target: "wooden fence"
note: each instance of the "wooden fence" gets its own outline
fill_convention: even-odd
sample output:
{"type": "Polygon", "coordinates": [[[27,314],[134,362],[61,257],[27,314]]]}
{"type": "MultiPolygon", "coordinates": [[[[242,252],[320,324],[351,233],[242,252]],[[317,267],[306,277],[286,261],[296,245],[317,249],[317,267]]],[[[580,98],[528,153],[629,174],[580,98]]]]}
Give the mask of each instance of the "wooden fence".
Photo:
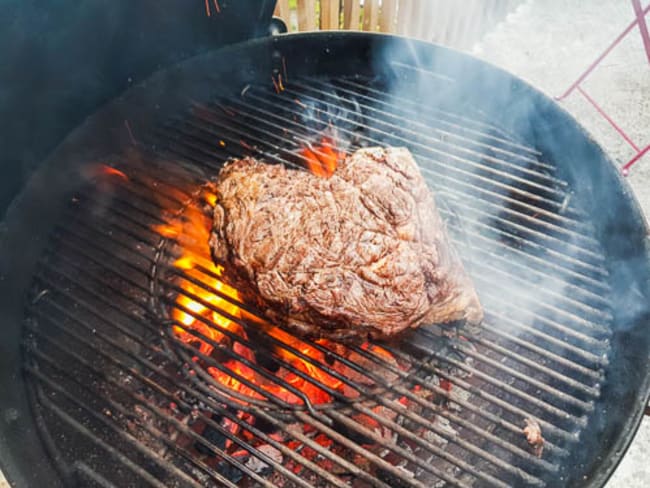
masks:
{"type": "Polygon", "coordinates": [[[523,0],[277,0],[276,15],[284,20],[290,31],[337,30],[341,29],[371,31],[391,33],[417,38],[459,48],[467,48],[480,39],[484,33],[501,20],[523,0]]]}

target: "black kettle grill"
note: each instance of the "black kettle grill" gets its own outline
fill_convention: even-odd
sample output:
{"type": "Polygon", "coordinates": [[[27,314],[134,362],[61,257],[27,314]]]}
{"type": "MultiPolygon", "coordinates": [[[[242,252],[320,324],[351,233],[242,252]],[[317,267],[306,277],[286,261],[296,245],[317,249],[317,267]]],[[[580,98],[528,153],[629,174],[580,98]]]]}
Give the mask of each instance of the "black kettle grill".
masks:
{"type": "MultiPolygon", "coordinates": [[[[139,2],[9,2],[2,6],[0,102],[3,172],[0,199],[7,208],[0,243],[0,308],[3,318],[0,360],[0,465],[12,486],[603,486],[623,455],[641,419],[649,394],[650,369],[648,229],[640,210],[611,160],[563,109],[522,80],[470,56],[435,45],[380,34],[332,32],[269,36],[274,2],[221,1],[208,17],[201,2],[147,1],[139,2]],[[453,240],[473,278],[487,314],[480,331],[431,324],[394,343],[332,347],[302,338],[318,355],[308,358],[300,348],[272,337],[243,338],[224,331],[232,348],[197,330],[195,343],[178,341],[175,309],[204,321],[178,297],[200,302],[197,290],[212,290],[216,276],[209,265],[188,271],[174,266],[184,235],[160,233],[160,226],[210,206],[204,191],[226,160],[247,155],[303,169],[305,148],[333,129],[344,151],[375,145],[409,147],[434,193],[453,240]],[[298,370],[295,376],[331,395],[328,403],[316,404],[276,373],[291,366],[282,350],[335,377],[342,391],[298,370]],[[259,388],[247,373],[227,368],[236,363],[294,394],[293,401],[259,388]],[[215,381],[219,371],[256,392],[242,398],[215,381]],[[526,437],[538,428],[544,443],[526,437]],[[213,344],[213,353],[199,350],[204,343],[213,344]]],[[[216,289],[219,298],[247,312],[238,315],[216,307],[215,312],[251,331],[262,311],[216,289]]]]}

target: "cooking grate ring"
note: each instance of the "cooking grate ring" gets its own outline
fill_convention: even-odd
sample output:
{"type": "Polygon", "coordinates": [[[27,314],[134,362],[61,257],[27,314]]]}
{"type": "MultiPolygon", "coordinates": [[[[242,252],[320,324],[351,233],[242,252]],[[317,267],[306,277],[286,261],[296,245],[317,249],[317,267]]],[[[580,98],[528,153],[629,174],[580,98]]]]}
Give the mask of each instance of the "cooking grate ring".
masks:
{"type": "MultiPolygon", "coordinates": [[[[101,174],[73,196],[38,266],[26,308],[25,336],[26,368],[44,428],[65,471],[95,484],[123,486],[135,477],[152,486],[246,485],[344,486],[354,481],[372,486],[558,486],[559,465],[576,448],[600,392],[609,349],[608,277],[601,249],[566,183],[539,154],[479,117],[438,111],[418,113],[415,101],[391,97],[382,79],[347,78],[291,80],[281,94],[264,84],[247,86],[244,95],[190,104],[188,112],[156,128],[148,140],[138,141],[138,159],[120,154],[105,161],[125,175],[101,174]],[[444,203],[440,206],[458,250],[467,261],[488,314],[482,332],[462,331],[468,340],[441,337],[442,328],[417,331],[405,343],[381,345],[395,357],[413,362],[413,371],[394,371],[399,380],[384,387],[394,395],[365,395],[401,418],[378,418],[383,428],[370,430],[351,414],[379,415],[365,403],[313,405],[313,411],[266,402],[228,405],[229,396],[211,389],[209,379],[189,375],[190,354],[174,337],[169,321],[180,271],[169,264],[175,257],[173,239],[162,237],[155,229],[200,200],[197,192],[228,158],[248,153],[261,154],[276,162],[295,163],[301,143],[318,134],[319,127],[306,124],[297,97],[314,113],[325,112],[345,131],[354,132],[349,150],[360,144],[409,144],[429,184],[444,203]],[[547,443],[538,458],[522,434],[526,418],[538,419],[547,443]],[[238,422],[236,407],[255,417],[250,439],[231,434],[226,427],[238,422]],[[540,301],[531,313],[521,314],[528,301],[521,287],[536,287],[540,301]],[[343,96],[357,100],[353,115],[326,108],[339,103],[343,96]],[[331,447],[317,443],[317,432],[335,439],[331,447]],[[496,280],[511,283],[506,293],[493,287],[496,280]],[[414,383],[431,395],[422,397],[409,388],[414,383]],[[407,397],[413,411],[398,406],[400,397],[407,397]],[[386,454],[369,446],[368,439],[385,447],[386,454]],[[295,429],[295,423],[311,426],[308,433],[295,429]],[[413,135],[425,125],[430,133],[413,135]],[[225,448],[226,438],[239,448],[225,448]]],[[[392,368],[376,358],[375,365],[392,368]]]]}

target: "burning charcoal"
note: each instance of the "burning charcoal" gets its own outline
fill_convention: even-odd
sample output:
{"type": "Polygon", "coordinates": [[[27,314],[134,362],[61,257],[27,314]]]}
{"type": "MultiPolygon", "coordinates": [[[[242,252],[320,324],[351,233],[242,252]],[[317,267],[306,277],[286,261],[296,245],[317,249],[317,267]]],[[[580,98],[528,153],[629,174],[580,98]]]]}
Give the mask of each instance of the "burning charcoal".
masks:
{"type": "MultiPolygon", "coordinates": [[[[385,444],[394,444],[396,434],[388,427],[380,423],[369,415],[361,414],[353,415],[354,420],[363,426],[372,431],[376,434],[382,437],[385,444]]],[[[381,405],[375,405],[372,409],[375,414],[388,420],[395,421],[398,416],[397,412],[381,405]]],[[[374,445],[374,441],[369,443],[374,445]]]]}
{"type": "MultiPolygon", "coordinates": [[[[246,463],[246,467],[247,467],[256,473],[262,473],[267,470],[271,469],[271,467],[259,458],[252,455],[246,463]]],[[[268,444],[266,444],[259,447],[258,450],[270,458],[276,463],[281,464],[283,460],[282,454],[279,450],[268,444]]]]}
{"type": "MultiPolygon", "coordinates": [[[[399,376],[386,368],[378,365],[369,359],[353,351],[346,350],[343,355],[351,362],[367,371],[371,371],[375,375],[383,379],[385,383],[389,385],[395,383],[399,376]]],[[[367,376],[347,366],[341,362],[337,361],[332,365],[334,369],[355,384],[363,386],[374,386],[375,382],[367,376]]],[[[347,398],[355,398],[360,395],[357,390],[344,383],[343,391],[347,398]]],[[[383,357],[384,361],[393,366],[398,365],[393,357],[383,357]]]]}
{"type": "MultiPolygon", "coordinates": [[[[442,433],[447,434],[453,438],[458,434],[451,426],[449,419],[441,416],[436,416],[434,422],[434,423],[442,433]]],[[[427,429],[424,434],[424,438],[428,441],[443,446],[447,444],[449,440],[434,432],[427,429]]]]}
{"type": "Polygon", "coordinates": [[[534,419],[530,418],[524,418],[526,425],[523,429],[523,433],[524,433],[528,442],[533,449],[534,454],[538,457],[541,457],[543,450],[545,440],[544,439],[541,432],[541,427],[538,422],[534,419]]]}
{"type": "MultiPolygon", "coordinates": [[[[258,365],[264,368],[273,373],[276,373],[280,367],[280,363],[274,359],[274,358],[267,354],[261,353],[263,354],[256,354],[256,360],[258,365]]],[[[256,352],[258,351],[253,351],[256,352]]]]}
{"type": "MultiPolygon", "coordinates": [[[[247,422],[253,425],[259,430],[265,433],[270,434],[274,434],[278,432],[278,427],[263,418],[259,417],[256,417],[247,422]]],[[[284,441],[283,434],[285,433],[280,432],[277,440],[284,441]]]]}
{"type": "Polygon", "coordinates": [[[423,438],[428,442],[442,446],[445,446],[448,442],[448,440],[440,436],[436,433],[432,431],[427,430],[424,434],[423,438]]]}

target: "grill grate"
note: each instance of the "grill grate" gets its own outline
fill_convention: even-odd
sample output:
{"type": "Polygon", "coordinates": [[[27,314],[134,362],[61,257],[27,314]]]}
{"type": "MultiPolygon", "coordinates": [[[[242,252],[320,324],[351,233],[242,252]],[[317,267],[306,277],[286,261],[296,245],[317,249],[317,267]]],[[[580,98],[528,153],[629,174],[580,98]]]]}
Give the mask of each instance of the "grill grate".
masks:
{"type": "Polygon", "coordinates": [[[29,372],[40,423],[67,475],[91,486],[349,486],[497,486],[558,486],[559,465],[574,449],[594,407],[607,363],[611,316],[608,305],[609,284],[601,250],[568,187],[541,155],[479,117],[420,107],[414,100],[387,95],[380,81],[346,78],[294,80],[281,93],[264,86],[246,86],[239,98],[192,104],[188,113],[157,128],[148,144],[156,153],[135,163],[116,162],[129,180],[111,175],[109,191],[90,187],[76,193],[39,264],[27,310],[25,344],[29,372]],[[227,158],[262,154],[267,161],[300,166],[300,150],[333,125],[348,150],[367,145],[405,145],[412,151],[436,196],[455,242],[472,275],[487,314],[481,333],[462,331],[462,339],[437,327],[419,330],[401,344],[380,345],[394,357],[390,361],[371,347],[355,346],[344,352],[313,341],[308,343],[326,362],[308,357],[301,350],[263,332],[247,340],[225,329],[223,335],[255,352],[259,365],[198,331],[191,332],[219,354],[204,355],[195,344],[179,342],[172,329],[184,325],[169,317],[173,307],[209,325],[203,316],[177,302],[180,293],[250,331],[260,312],[209,285],[217,276],[205,266],[189,273],[172,265],[185,236],[163,238],[153,229],[204,205],[201,191],[227,158]],[[223,365],[232,357],[302,399],[296,403],[270,393],[223,365]],[[326,371],[359,396],[353,400],[296,368],[279,351],[287,351],[326,371]],[[327,392],[333,402],[317,405],[271,370],[280,366],[327,392]],[[218,368],[258,392],[258,398],[234,394],[207,374],[207,367],[218,368]],[[183,282],[208,291],[250,314],[240,318],[188,291],[183,282]],[[523,434],[526,419],[537,419],[546,441],[541,457],[536,456],[523,434]],[[347,367],[346,374],[331,368],[335,360],[347,367]]]}

